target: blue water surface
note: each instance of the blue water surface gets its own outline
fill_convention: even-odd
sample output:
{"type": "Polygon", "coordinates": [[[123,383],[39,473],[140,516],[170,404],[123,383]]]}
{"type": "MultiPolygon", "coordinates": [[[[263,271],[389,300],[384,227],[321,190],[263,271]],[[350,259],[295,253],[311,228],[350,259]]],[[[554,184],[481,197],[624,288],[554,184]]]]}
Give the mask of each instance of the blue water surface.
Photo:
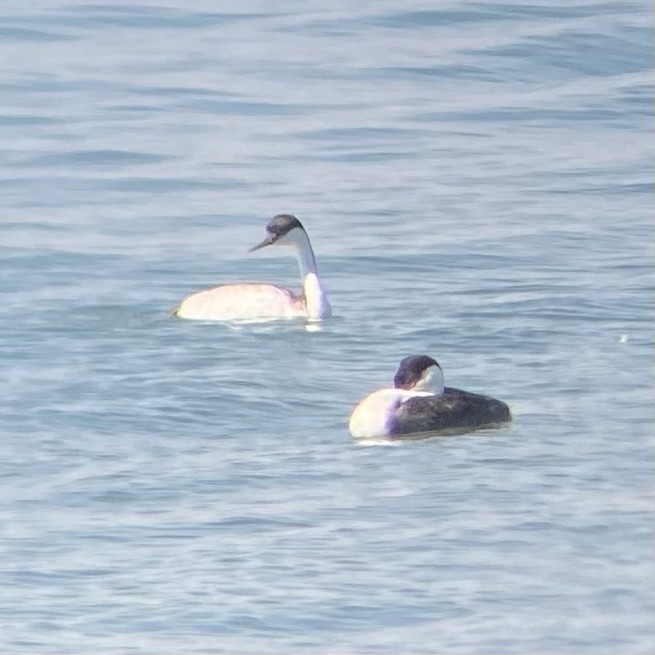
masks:
{"type": "Polygon", "coordinates": [[[4,381],[2,399],[0,653],[499,654],[653,653],[653,173],[652,8],[644,1],[367,2],[180,0],[94,3],[88,0],[7,0],[0,9],[1,92],[0,359],[4,381]],[[389,384],[401,356],[426,353],[440,360],[450,385],[496,396],[510,403],[516,420],[498,430],[390,444],[356,444],[347,433],[347,418],[354,404],[369,391],[389,384]],[[279,252],[245,254],[262,236],[265,222],[279,211],[298,214],[311,236],[336,315],[314,332],[300,322],[235,327],[171,319],[168,312],[188,293],[222,282],[261,279],[298,287],[296,266],[279,252]]]}

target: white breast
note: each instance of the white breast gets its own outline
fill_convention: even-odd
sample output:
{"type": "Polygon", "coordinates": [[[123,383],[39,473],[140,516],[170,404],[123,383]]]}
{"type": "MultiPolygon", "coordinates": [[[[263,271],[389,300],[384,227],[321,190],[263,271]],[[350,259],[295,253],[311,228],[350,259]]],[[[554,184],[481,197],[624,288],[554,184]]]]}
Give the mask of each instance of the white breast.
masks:
{"type": "Polygon", "coordinates": [[[408,390],[392,388],[375,391],[361,401],[351,415],[349,423],[349,431],[354,438],[377,438],[391,436],[396,411],[401,403],[411,397],[418,396],[433,395],[425,392],[415,392],[408,390]]]}
{"type": "Polygon", "coordinates": [[[303,280],[303,288],[307,315],[313,319],[321,319],[331,316],[331,308],[326,294],[316,273],[308,273],[303,280]]]}
{"type": "Polygon", "coordinates": [[[289,290],[273,285],[261,283],[247,283],[220,286],[195,293],[184,299],[174,312],[174,315],[187,319],[208,320],[226,320],[284,318],[305,317],[307,313],[303,299],[296,296],[289,290]]]}

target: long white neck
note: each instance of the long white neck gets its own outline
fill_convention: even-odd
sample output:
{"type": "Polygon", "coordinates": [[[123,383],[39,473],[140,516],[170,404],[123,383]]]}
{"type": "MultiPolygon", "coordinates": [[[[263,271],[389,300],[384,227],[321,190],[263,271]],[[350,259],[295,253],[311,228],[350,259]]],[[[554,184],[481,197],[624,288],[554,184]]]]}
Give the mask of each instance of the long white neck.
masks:
{"type": "Polygon", "coordinates": [[[294,229],[287,235],[286,240],[293,249],[297,259],[302,280],[309,273],[317,274],[317,265],[312,247],[308,237],[305,231],[301,229],[294,229]]]}
{"type": "Polygon", "coordinates": [[[287,240],[294,251],[298,262],[308,315],[309,319],[320,319],[331,315],[331,309],[326,292],[319,278],[315,257],[310,241],[305,231],[301,229],[294,229],[287,236],[287,240]]]}

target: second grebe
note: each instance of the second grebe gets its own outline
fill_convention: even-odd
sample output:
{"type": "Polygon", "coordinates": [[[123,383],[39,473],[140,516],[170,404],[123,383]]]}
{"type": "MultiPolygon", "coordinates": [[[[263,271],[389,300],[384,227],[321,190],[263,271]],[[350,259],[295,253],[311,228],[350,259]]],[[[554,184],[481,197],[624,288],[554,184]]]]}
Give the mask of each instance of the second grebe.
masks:
{"type": "Polygon", "coordinates": [[[394,377],[394,388],[387,388],[374,392],[361,401],[350,416],[349,427],[351,435],[356,438],[391,438],[430,432],[461,432],[496,425],[511,421],[510,408],[503,402],[490,397],[444,386],[443,370],[435,360],[426,355],[414,355],[403,358],[394,377]]]}
{"type": "Polygon", "coordinates": [[[315,258],[309,238],[301,222],[293,215],[281,214],[274,217],[266,227],[267,236],[262,242],[250,249],[250,252],[272,245],[289,247],[298,260],[302,286],[302,294],[296,294],[290,290],[273,284],[253,282],[226,284],[195,293],[184,299],[172,314],[180,318],[201,320],[282,319],[297,317],[321,319],[331,315],[331,309],[326,292],[319,278],[315,258]]]}

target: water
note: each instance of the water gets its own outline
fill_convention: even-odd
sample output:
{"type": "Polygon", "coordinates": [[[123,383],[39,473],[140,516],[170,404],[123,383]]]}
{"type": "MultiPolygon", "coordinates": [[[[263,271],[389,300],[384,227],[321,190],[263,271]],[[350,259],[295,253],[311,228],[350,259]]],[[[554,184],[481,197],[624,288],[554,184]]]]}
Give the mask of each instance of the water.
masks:
{"type": "Polygon", "coordinates": [[[8,0],[0,8],[2,176],[2,442],[0,652],[15,653],[651,653],[653,648],[652,391],[653,320],[651,15],[646,2],[375,2],[142,2],[135,4],[8,0]],[[366,447],[352,442],[345,427],[350,409],[366,392],[388,383],[401,356],[423,352],[439,359],[450,385],[491,394],[510,403],[516,418],[511,426],[490,432],[366,447]],[[307,332],[302,322],[235,328],[172,320],[167,313],[185,294],[223,281],[261,279],[297,286],[295,264],[273,253],[244,253],[262,238],[265,221],[277,212],[294,212],[306,223],[337,315],[318,332],[307,332]]]}

